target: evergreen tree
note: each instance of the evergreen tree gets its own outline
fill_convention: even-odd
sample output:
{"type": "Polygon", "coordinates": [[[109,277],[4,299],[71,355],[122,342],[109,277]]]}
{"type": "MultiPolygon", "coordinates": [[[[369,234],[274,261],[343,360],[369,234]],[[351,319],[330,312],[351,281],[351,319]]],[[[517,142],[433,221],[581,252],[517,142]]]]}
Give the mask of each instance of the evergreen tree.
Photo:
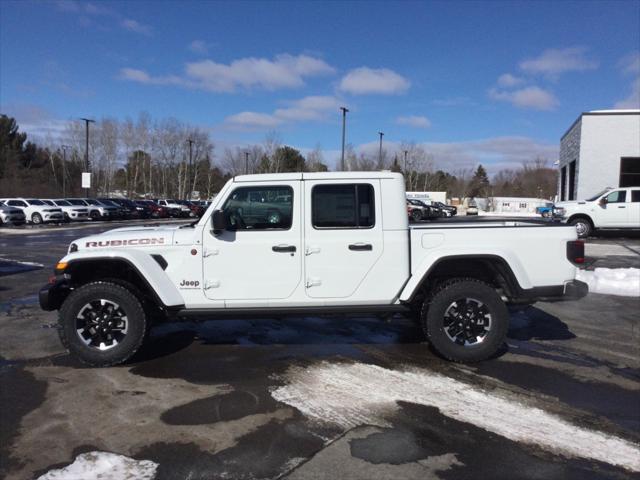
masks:
{"type": "Polygon", "coordinates": [[[485,168],[480,164],[476,170],[470,182],[469,189],[469,197],[487,197],[489,191],[490,183],[485,168]]]}

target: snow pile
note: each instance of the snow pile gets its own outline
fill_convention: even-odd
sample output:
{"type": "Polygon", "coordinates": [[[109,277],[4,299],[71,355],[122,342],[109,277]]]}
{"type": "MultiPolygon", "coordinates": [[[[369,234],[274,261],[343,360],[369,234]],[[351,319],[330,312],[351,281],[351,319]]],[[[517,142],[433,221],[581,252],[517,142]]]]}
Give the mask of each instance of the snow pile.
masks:
{"type": "Polygon", "coordinates": [[[107,452],[91,452],[78,455],[73,463],[61,469],[52,470],[41,476],[37,480],[123,480],[127,479],[146,480],[151,480],[155,478],[158,464],[148,460],[137,460],[124,456],[107,452]]]}
{"type": "Polygon", "coordinates": [[[640,269],[636,268],[620,268],[616,269],[602,268],[597,268],[593,271],[579,270],[575,279],[585,282],[589,285],[589,292],[594,293],[638,297],[640,296],[640,269]]]}
{"type": "Polygon", "coordinates": [[[469,423],[514,441],[537,445],[556,454],[586,458],[608,463],[634,471],[640,471],[640,447],[626,440],[605,433],[576,426],[552,414],[523,403],[519,397],[502,396],[427,370],[398,371],[361,363],[349,364],[335,364],[323,362],[308,368],[291,367],[283,378],[288,384],[271,390],[273,398],[296,408],[304,414],[319,421],[334,423],[346,428],[362,425],[390,426],[386,418],[398,410],[397,402],[402,401],[437,407],[442,414],[459,421],[469,423]]]}

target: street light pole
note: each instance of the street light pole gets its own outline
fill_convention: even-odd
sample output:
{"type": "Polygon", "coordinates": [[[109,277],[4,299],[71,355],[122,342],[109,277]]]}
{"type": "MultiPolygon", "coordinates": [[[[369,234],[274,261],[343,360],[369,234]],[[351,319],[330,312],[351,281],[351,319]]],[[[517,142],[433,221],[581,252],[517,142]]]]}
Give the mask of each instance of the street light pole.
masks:
{"type": "Polygon", "coordinates": [[[379,166],[382,167],[382,140],[384,133],[380,131],[378,133],[380,137],[379,144],[379,166]]]}
{"type": "Polygon", "coordinates": [[[61,148],[63,152],[62,173],[62,177],[63,183],[62,188],[63,186],[63,190],[62,194],[63,198],[66,197],[66,153],[67,149],[71,148],[70,146],[66,145],[61,145],[61,148]]]}
{"type": "Polygon", "coordinates": [[[185,200],[190,200],[191,195],[193,187],[191,183],[192,165],[192,146],[194,142],[190,137],[187,141],[188,141],[189,145],[189,165],[188,172],[187,181],[186,183],[189,189],[188,193],[186,192],[186,196],[185,200]]]}
{"type": "Polygon", "coordinates": [[[342,110],[342,142],[341,165],[341,170],[345,172],[345,157],[344,159],[345,151],[345,142],[346,120],[346,114],[349,110],[345,107],[340,107],[340,110],[342,110]]]}
{"type": "MultiPolygon", "coordinates": [[[[88,152],[89,144],[89,123],[95,123],[95,120],[90,119],[86,118],[81,118],[85,123],[86,136],[85,153],[85,169],[88,174],[89,172],[89,156],[88,152]]],[[[89,198],[89,188],[85,188],[85,196],[89,198]]]]}
{"type": "Polygon", "coordinates": [[[404,164],[403,173],[406,175],[407,162],[407,158],[408,150],[404,150],[404,164]]]}
{"type": "Polygon", "coordinates": [[[245,174],[248,174],[249,154],[249,152],[247,151],[245,151],[245,174]]]}

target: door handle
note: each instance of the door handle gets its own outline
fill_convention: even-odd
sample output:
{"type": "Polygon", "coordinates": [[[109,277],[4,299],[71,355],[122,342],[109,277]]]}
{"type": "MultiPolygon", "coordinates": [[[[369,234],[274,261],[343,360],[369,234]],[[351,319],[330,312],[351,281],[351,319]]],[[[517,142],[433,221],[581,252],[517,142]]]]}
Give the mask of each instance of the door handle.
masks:
{"type": "Polygon", "coordinates": [[[626,208],[626,206],[618,206],[618,208],[626,208]]]}
{"type": "Polygon", "coordinates": [[[278,245],[276,246],[272,246],[272,251],[280,253],[288,253],[295,252],[296,250],[296,246],[290,245],[278,245]]]}
{"type": "Polygon", "coordinates": [[[357,243],[355,244],[351,244],[348,246],[349,250],[356,251],[371,251],[373,248],[371,244],[357,243]]]}

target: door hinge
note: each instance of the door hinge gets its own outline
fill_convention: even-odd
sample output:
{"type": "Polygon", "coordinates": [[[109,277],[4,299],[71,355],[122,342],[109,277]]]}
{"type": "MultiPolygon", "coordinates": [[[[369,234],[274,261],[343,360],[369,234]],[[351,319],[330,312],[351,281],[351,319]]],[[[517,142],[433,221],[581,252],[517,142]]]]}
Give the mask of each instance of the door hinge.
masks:
{"type": "Polygon", "coordinates": [[[316,278],[308,278],[306,282],[306,288],[309,288],[315,286],[320,286],[322,283],[320,279],[316,278]]]}
{"type": "Polygon", "coordinates": [[[204,289],[207,290],[213,288],[217,288],[220,286],[220,282],[216,280],[207,280],[206,282],[205,280],[204,289]]]}
{"type": "Polygon", "coordinates": [[[320,247],[308,246],[310,247],[306,247],[305,251],[305,255],[308,256],[316,253],[320,253],[321,249],[320,247]]]}
{"type": "Polygon", "coordinates": [[[211,256],[217,255],[219,254],[219,250],[217,249],[209,249],[205,248],[203,252],[203,257],[205,258],[211,256]]]}

